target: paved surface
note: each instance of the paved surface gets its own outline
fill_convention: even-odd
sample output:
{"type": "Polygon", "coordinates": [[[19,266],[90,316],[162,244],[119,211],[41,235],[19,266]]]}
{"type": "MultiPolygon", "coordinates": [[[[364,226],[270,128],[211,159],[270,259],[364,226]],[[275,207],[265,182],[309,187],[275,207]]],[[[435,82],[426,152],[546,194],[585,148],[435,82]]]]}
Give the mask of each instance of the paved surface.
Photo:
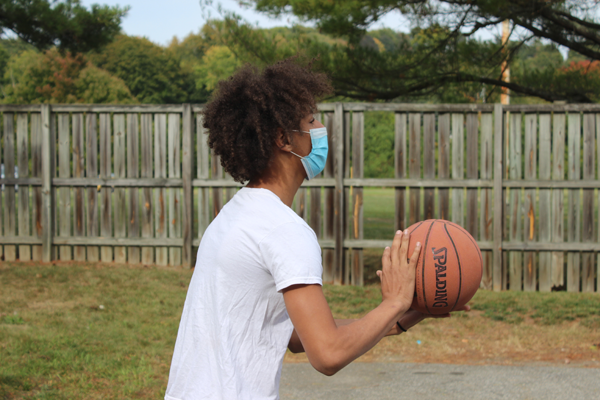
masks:
{"type": "Polygon", "coordinates": [[[368,399],[384,400],[415,399],[421,400],[486,399],[504,399],[519,400],[532,399],[573,400],[600,399],[600,369],[567,367],[507,366],[480,366],[433,364],[369,363],[353,363],[332,377],[327,377],[318,373],[308,364],[284,364],[280,388],[280,400],[300,399],[304,400],[317,399],[337,400],[368,399]]]}

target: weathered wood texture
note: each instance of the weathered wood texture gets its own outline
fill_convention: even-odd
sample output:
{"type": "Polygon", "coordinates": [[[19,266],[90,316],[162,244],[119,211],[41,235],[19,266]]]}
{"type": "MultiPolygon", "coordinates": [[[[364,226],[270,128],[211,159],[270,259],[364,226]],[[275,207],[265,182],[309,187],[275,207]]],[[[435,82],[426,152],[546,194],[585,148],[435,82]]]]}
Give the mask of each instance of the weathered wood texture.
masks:
{"type": "MultiPolygon", "coordinates": [[[[565,180],[565,141],[566,137],[565,132],[565,114],[554,113],[553,118],[552,141],[552,180],[565,180]]],[[[552,242],[559,243],[564,241],[564,210],[564,190],[558,189],[552,190],[552,221],[551,236],[552,242]]],[[[552,259],[551,282],[553,288],[562,288],[564,285],[564,270],[565,252],[552,252],[552,259]]]]}
{"type": "MultiPolygon", "coordinates": [[[[3,118],[3,122],[4,130],[3,134],[4,138],[3,150],[3,155],[4,173],[7,178],[15,178],[15,160],[14,113],[4,113],[3,118]]],[[[15,236],[17,232],[16,218],[15,187],[14,185],[6,185],[4,189],[4,216],[3,220],[4,228],[4,235],[9,236],[15,236]]],[[[17,257],[17,247],[13,245],[4,245],[4,259],[7,261],[15,261],[17,257]]]]}
{"type": "MultiPolygon", "coordinates": [[[[581,115],[578,113],[568,113],[567,136],[568,147],[567,151],[568,155],[567,178],[571,181],[576,181],[581,179],[581,164],[580,160],[581,156],[581,115]]],[[[577,242],[581,241],[581,220],[580,189],[573,189],[568,191],[567,224],[567,241],[572,242],[577,242]]],[[[567,291],[574,292],[580,291],[581,271],[581,257],[580,253],[570,252],[567,255],[566,283],[567,291]]]]}
{"type": "MultiPolygon", "coordinates": [[[[452,162],[451,160],[452,176],[453,179],[464,179],[464,115],[455,113],[452,116],[452,128],[451,132],[452,138],[452,162]]],[[[465,207],[464,198],[464,188],[452,188],[452,210],[450,220],[464,227],[464,211],[465,207]]]]}
{"type": "MultiPolygon", "coordinates": [[[[540,180],[550,180],[551,176],[551,114],[539,114],[539,159],[538,168],[540,180]]],[[[551,227],[551,190],[547,189],[540,189],[538,195],[539,216],[538,233],[538,241],[550,242],[552,236],[551,227]]],[[[551,276],[552,254],[548,252],[539,252],[539,271],[538,275],[539,285],[539,291],[550,291],[552,286],[551,276]]]]}
{"type": "MultiPolygon", "coordinates": [[[[140,162],[139,153],[139,126],[138,115],[129,113],[127,116],[127,178],[139,178],[140,174],[139,166],[140,162]]],[[[128,206],[127,211],[128,231],[127,233],[129,238],[138,238],[140,235],[140,200],[138,188],[130,188],[128,191],[128,206]]],[[[133,264],[139,264],[141,261],[140,247],[128,247],[128,263],[133,264]]]]}
{"type": "MultiPolygon", "coordinates": [[[[406,133],[406,114],[402,113],[395,113],[395,142],[394,146],[395,174],[395,178],[399,179],[406,178],[406,160],[407,156],[406,133]]],[[[396,187],[395,192],[395,230],[403,230],[406,226],[406,209],[405,203],[406,191],[404,187],[396,187]]]]}
{"type": "MultiPolygon", "coordinates": [[[[537,115],[529,113],[525,115],[524,122],[525,126],[524,147],[524,178],[532,180],[537,178],[537,146],[538,142],[537,125],[537,115]]],[[[537,231],[536,224],[539,226],[536,216],[536,189],[525,189],[523,209],[524,219],[524,241],[528,243],[536,240],[537,231]]],[[[536,253],[532,251],[524,252],[523,267],[523,289],[526,291],[535,291],[537,286],[537,272],[536,253]]]]}
{"type": "MultiPolygon", "coordinates": [[[[85,176],[85,161],[84,122],[84,116],[80,113],[72,114],[72,174],[74,178],[81,178],[85,176]]],[[[74,208],[73,209],[73,235],[77,237],[85,237],[85,211],[84,188],[78,187],[73,189],[74,208]]],[[[75,246],[73,249],[73,258],[77,261],[86,261],[86,248],[83,246],[75,246]]]]}
{"type": "MultiPolygon", "coordinates": [[[[491,179],[493,176],[493,121],[491,113],[485,113],[481,115],[480,152],[480,165],[479,170],[481,179],[491,179]]],[[[493,235],[492,227],[493,221],[493,192],[491,188],[482,188],[480,192],[480,220],[479,231],[480,235],[479,239],[485,241],[493,241],[493,235]]],[[[485,289],[492,289],[492,276],[493,272],[492,267],[493,263],[492,252],[488,251],[482,251],[483,269],[481,287],[485,289]]]]}
{"type": "MultiPolygon", "coordinates": [[[[323,192],[324,196],[323,221],[324,222],[323,239],[328,240],[334,240],[334,195],[335,189],[331,188],[325,188],[323,192]]],[[[328,148],[329,148],[327,160],[323,174],[325,178],[334,178],[335,148],[335,142],[333,133],[334,127],[334,117],[333,113],[325,113],[324,118],[324,124],[328,132],[328,148]]],[[[327,283],[333,283],[335,266],[334,261],[334,249],[322,249],[323,259],[323,281],[327,283]]]]}
{"type": "MultiPolygon", "coordinates": [[[[62,178],[67,178],[71,177],[70,163],[71,157],[70,138],[71,140],[70,123],[69,114],[60,114],[57,116],[58,124],[58,176],[62,178]]],[[[70,188],[66,187],[62,187],[58,189],[59,193],[59,211],[58,216],[59,236],[71,236],[71,197],[70,188]]],[[[72,250],[71,246],[60,246],[59,248],[61,261],[68,261],[72,260],[72,250]]]]}
{"type": "MultiPolygon", "coordinates": [[[[352,118],[352,173],[353,177],[362,178],[364,174],[364,113],[360,112],[354,112],[352,118]]],[[[360,240],[364,239],[363,197],[363,187],[352,187],[352,202],[351,231],[350,238],[360,240]]],[[[351,260],[352,258],[350,283],[354,285],[358,285],[362,286],[364,282],[364,253],[362,249],[352,249],[351,260]]]]}
{"type": "MultiPolygon", "coordinates": [[[[314,230],[323,249],[325,281],[340,284],[364,284],[363,249],[389,246],[390,240],[365,239],[364,192],[366,187],[390,187],[395,191],[394,227],[399,230],[427,217],[458,221],[474,236],[483,251],[483,289],[597,291],[600,253],[597,191],[600,187],[599,140],[600,108],[584,106],[418,105],[336,104],[324,104],[317,116],[328,127],[330,152],[324,174],[303,183],[294,200],[294,209],[314,230]],[[365,178],[365,119],[372,110],[394,112],[394,178],[365,178]]],[[[0,199],[0,250],[5,260],[79,260],[193,266],[195,256],[192,246],[198,246],[209,223],[241,186],[224,173],[219,158],[210,152],[202,124],[201,105],[168,106],[0,106],[2,114],[1,161],[5,168],[0,199]]]]}
{"type": "MultiPolygon", "coordinates": [[[[409,114],[408,141],[409,152],[408,159],[408,167],[409,177],[413,179],[417,179],[421,178],[421,140],[422,136],[421,125],[421,114],[414,113],[409,114]]],[[[409,192],[408,227],[421,220],[421,203],[420,199],[421,187],[410,187],[409,192]]]]}
{"type": "MultiPolygon", "coordinates": [[[[28,129],[28,115],[20,112],[17,116],[17,165],[20,179],[29,177],[29,152],[28,129]]],[[[18,232],[19,236],[30,237],[30,217],[29,204],[30,200],[29,191],[29,187],[22,185],[19,187],[18,222],[18,232]]],[[[31,261],[31,247],[27,245],[22,245],[18,247],[19,261],[31,261]]]]}
{"type": "MultiPolygon", "coordinates": [[[[508,166],[510,179],[522,179],[522,138],[521,125],[522,117],[521,113],[515,112],[510,115],[508,143],[508,166]]],[[[507,195],[509,211],[507,216],[507,220],[509,225],[508,236],[508,241],[521,241],[522,237],[522,213],[521,192],[521,188],[512,188],[507,195]]],[[[522,252],[517,251],[513,251],[508,254],[509,271],[508,272],[508,283],[511,290],[518,291],[522,291],[522,252]]]]}

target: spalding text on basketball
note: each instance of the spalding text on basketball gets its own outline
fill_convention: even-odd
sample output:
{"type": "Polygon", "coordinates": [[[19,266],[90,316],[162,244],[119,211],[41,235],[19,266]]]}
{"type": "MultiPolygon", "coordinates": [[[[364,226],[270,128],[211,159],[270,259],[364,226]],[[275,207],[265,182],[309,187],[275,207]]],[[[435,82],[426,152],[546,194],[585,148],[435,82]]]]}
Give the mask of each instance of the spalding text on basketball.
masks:
{"type": "Polygon", "coordinates": [[[447,251],[446,247],[437,249],[432,247],[434,263],[435,261],[436,275],[436,284],[435,301],[433,307],[448,307],[448,297],[446,287],[446,273],[447,251]]]}

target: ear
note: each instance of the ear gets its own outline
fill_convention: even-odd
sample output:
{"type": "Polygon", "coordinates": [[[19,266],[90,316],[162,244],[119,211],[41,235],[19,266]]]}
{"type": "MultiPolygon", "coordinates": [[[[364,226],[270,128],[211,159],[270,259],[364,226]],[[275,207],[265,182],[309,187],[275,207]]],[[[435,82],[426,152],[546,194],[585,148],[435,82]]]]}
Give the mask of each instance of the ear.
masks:
{"type": "Polygon", "coordinates": [[[292,144],[291,146],[288,136],[285,133],[282,128],[277,128],[277,132],[275,142],[276,146],[280,149],[284,151],[289,152],[293,150],[292,144]]]}

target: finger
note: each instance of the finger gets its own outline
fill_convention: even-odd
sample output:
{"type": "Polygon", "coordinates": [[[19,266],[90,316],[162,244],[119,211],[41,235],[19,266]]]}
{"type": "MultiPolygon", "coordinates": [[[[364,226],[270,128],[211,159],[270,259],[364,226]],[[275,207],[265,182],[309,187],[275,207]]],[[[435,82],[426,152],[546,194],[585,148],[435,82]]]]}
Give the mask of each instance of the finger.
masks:
{"type": "Polygon", "coordinates": [[[382,257],[382,269],[388,269],[391,263],[391,257],[390,259],[391,252],[390,247],[386,247],[383,252],[382,257]]]}
{"type": "Polygon", "coordinates": [[[399,251],[401,247],[402,242],[402,238],[404,235],[403,231],[398,230],[395,235],[393,241],[391,249],[391,263],[395,265],[401,260],[399,257],[399,251]]]}
{"type": "Polygon", "coordinates": [[[402,236],[401,245],[399,251],[399,257],[402,262],[404,262],[408,259],[407,254],[410,241],[410,232],[407,230],[405,230],[402,236]]]}
{"type": "Polygon", "coordinates": [[[416,267],[416,265],[418,261],[421,249],[421,247],[422,247],[420,242],[417,242],[417,243],[414,250],[409,262],[411,266],[416,267]]]}

